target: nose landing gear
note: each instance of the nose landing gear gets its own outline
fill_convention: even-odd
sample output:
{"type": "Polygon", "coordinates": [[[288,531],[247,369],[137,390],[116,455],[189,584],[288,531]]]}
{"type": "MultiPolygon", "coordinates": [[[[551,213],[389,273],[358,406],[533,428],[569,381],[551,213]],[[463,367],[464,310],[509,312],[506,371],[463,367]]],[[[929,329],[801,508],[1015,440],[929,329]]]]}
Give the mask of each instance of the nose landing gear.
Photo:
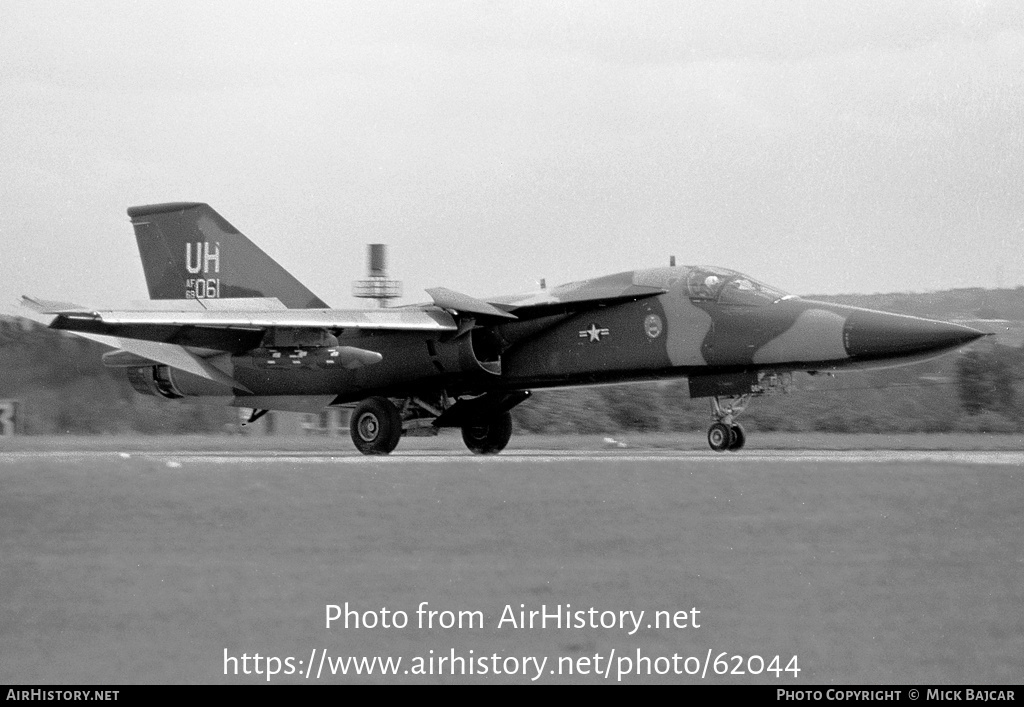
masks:
{"type": "Polygon", "coordinates": [[[709,428],[707,437],[710,448],[715,452],[731,451],[736,452],[744,446],[746,437],[742,426],[735,422],[734,418],[740,414],[752,398],[751,393],[731,398],[724,404],[718,395],[711,398],[712,410],[712,415],[715,421],[709,428]]]}

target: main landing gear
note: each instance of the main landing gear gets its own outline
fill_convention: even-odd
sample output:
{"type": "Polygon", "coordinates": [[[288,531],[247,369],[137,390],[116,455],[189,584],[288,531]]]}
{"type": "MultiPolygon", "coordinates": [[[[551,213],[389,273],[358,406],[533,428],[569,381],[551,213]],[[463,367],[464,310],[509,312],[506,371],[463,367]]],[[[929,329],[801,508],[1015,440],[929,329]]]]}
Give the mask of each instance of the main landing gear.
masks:
{"type": "Polygon", "coordinates": [[[718,395],[711,398],[712,410],[712,415],[715,421],[710,427],[707,436],[709,445],[715,452],[731,451],[736,452],[744,446],[746,437],[742,426],[735,422],[734,418],[742,412],[751,399],[753,395],[747,394],[730,399],[724,404],[718,395]]]}
{"type": "Polygon", "coordinates": [[[475,424],[462,426],[462,436],[465,444],[474,454],[487,455],[496,454],[503,450],[511,438],[513,426],[511,413],[506,411],[494,417],[480,421],[475,424]]]}
{"type": "Polygon", "coordinates": [[[509,442],[513,431],[512,417],[509,409],[529,396],[528,390],[471,399],[454,400],[443,393],[433,398],[410,397],[399,407],[386,397],[371,397],[360,402],[353,411],[350,420],[350,431],[353,442],[359,451],[367,455],[386,455],[394,451],[403,435],[416,436],[432,436],[437,434],[441,427],[461,427],[463,441],[473,454],[492,455],[501,452],[509,442]]]}
{"type": "Polygon", "coordinates": [[[367,455],[388,455],[396,448],[402,434],[402,421],[398,409],[385,397],[372,397],[360,402],[353,411],[350,420],[350,431],[353,442],[359,451],[367,455]]]}

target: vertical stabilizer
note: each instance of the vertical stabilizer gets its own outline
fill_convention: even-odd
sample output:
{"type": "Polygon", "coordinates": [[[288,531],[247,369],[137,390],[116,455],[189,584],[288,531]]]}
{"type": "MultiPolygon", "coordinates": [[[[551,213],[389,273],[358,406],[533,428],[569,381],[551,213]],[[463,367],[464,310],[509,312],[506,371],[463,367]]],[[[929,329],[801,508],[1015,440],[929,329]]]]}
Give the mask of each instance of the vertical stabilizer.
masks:
{"type": "Polygon", "coordinates": [[[205,203],[187,203],[183,202],[132,207],[127,210],[134,229],[151,299],[214,299],[269,297],[278,298],[287,308],[326,308],[325,303],[205,203]]]}

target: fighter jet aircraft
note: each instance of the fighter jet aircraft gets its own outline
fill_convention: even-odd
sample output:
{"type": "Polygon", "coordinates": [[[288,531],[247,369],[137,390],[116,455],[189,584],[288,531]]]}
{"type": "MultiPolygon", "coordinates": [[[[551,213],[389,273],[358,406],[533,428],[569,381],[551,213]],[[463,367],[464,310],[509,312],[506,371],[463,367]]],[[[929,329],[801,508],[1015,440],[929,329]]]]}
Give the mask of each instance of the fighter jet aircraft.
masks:
{"type": "Polygon", "coordinates": [[[122,368],[137,391],[174,400],[194,397],[252,409],[251,421],[269,410],[318,412],[328,406],[353,406],[350,428],[353,444],[364,454],[389,454],[405,434],[431,434],[444,427],[460,427],[466,446],[476,454],[498,454],[512,435],[511,409],[526,400],[534,389],[687,378],[691,397],[710,397],[712,418],[707,440],[714,451],[742,449],[747,435],[735,419],[754,396],[785,388],[793,373],[881,367],[934,357],[978,339],[984,333],[961,325],[801,299],[734,271],[716,267],[674,266],[623,272],[517,296],[479,299],[441,287],[427,290],[433,303],[380,309],[333,310],[205,203],[169,203],[129,208],[153,307],[134,310],[99,310],[29,298],[23,300],[40,322],[113,346],[103,358],[105,365],[122,368]]]}

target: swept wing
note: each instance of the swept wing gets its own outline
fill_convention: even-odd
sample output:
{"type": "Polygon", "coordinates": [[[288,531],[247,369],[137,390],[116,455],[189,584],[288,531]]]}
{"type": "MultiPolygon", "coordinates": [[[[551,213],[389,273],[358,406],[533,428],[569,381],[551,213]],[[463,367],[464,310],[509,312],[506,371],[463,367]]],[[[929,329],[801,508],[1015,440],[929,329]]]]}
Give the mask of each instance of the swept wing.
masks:
{"type": "Polygon", "coordinates": [[[181,345],[224,352],[244,351],[258,346],[267,331],[271,329],[330,331],[401,331],[440,332],[455,331],[457,327],[451,315],[439,309],[349,310],[319,309],[279,309],[264,311],[251,311],[246,309],[173,311],[124,310],[94,310],[57,303],[55,307],[25,297],[24,302],[42,316],[50,328],[71,331],[77,333],[181,345]]]}

